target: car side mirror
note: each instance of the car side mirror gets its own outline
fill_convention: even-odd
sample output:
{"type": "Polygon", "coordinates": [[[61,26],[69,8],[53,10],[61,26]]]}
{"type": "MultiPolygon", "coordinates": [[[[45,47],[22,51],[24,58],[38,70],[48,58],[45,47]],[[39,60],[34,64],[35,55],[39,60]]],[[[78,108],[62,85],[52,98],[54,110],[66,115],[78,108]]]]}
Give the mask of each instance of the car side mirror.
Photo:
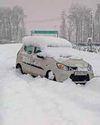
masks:
{"type": "Polygon", "coordinates": [[[37,57],[43,59],[47,58],[46,57],[46,53],[42,52],[38,53],[37,52],[37,57]]]}

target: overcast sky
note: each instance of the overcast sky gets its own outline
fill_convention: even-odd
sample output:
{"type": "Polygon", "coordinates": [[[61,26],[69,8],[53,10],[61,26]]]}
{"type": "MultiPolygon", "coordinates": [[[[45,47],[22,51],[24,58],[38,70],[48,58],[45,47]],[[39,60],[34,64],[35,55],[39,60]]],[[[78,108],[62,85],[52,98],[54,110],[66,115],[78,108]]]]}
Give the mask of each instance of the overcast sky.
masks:
{"type": "Polygon", "coordinates": [[[96,8],[96,4],[99,3],[100,3],[100,0],[0,0],[0,6],[12,7],[16,5],[20,5],[24,9],[25,15],[27,15],[25,20],[27,28],[29,29],[38,28],[49,28],[53,27],[55,28],[59,26],[57,26],[58,22],[56,21],[48,21],[48,20],[48,19],[55,18],[60,16],[62,10],[66,10],[67,13],[72,3],[80,3],[88,6],[89,7],[96,9],[94,8],[96,8]],[[47,21],[44,22],[45,21],[38,22],[38,20],[47,20],[47,21]]]}

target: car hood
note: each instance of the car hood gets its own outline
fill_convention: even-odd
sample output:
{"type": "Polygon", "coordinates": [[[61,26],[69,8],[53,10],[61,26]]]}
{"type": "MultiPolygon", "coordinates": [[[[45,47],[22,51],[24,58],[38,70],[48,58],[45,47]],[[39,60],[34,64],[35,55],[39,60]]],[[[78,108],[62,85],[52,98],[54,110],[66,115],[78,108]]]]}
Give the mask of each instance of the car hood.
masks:
{"type": "Polygon", "coordinates": [[[56,59],[56,61],[64,64],[72,67],[88,67],[88,63],[86,62],[82,59],[68,58],[67,59],[59,58],[60,59],[56,59]]]}
{"type": "Polygon", "coordinates": [[[64,64],[69,66],[76,67],[87,67],[88,65],[88,63],[83,60],[83,59],[76,55],[76,51],[74,49],[70,48],[65,48],[67,47],[63,48],[65,47],[62,48],[58,47],[60,48],[55,47],[51,48],[53,47],[49,48],[50,47],[46,48],[45,49],[43,55],[45,55],[45,57],[53,57],[56,61],[64,64]]]}

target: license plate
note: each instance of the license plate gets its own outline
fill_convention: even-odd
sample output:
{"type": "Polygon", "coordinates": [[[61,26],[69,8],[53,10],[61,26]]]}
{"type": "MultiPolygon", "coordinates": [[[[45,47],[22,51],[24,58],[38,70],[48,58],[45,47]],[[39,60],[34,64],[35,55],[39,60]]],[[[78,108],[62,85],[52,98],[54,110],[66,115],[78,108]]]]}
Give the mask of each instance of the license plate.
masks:
{"type": "Polygon", "coordinates": [[[87,75],[87,72],[81,71],[77,71],[76,70],[75,75],[87,75]]]}

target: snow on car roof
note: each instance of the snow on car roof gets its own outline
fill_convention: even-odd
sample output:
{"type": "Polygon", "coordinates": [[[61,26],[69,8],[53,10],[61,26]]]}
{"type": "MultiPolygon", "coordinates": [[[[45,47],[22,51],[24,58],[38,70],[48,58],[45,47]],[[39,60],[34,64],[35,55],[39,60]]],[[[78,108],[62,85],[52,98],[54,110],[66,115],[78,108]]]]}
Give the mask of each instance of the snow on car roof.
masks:
{"type": "Polygon", "coordinates": [[[26,45],[31,45],[44,46],[58,47],[72,47],[72,44],[68,41],[64,39],[55,37],[47,36],[26,36],[28,37],[24,37],[23,40],[23,44],[26,45]]]}

